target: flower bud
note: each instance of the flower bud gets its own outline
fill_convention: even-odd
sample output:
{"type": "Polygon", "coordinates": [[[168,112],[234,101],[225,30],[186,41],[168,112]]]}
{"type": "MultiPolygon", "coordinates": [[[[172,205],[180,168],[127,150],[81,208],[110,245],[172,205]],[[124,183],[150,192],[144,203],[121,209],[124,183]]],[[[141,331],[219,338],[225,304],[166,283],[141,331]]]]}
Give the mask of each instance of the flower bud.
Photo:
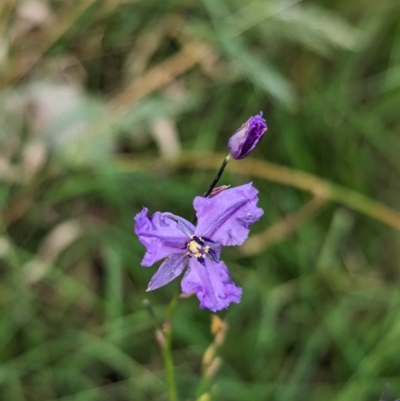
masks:
{"type": "Polygon", "coordinates": [[[262,111],[260,114],[252,117],[237,130],[230,139],[228,143],[228,147],[231,155],[234,159],[241,159],[247,157],[255,148],[258,144],[262,138],[264,134],[267,129],[267,125],[265,120],[262,116],[262,111]]]}

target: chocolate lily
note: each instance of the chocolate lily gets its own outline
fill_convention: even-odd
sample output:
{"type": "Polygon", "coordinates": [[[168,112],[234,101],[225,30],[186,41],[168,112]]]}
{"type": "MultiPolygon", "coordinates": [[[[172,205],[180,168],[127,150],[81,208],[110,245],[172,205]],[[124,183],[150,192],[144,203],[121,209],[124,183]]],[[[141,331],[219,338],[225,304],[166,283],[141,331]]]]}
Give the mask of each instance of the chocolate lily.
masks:
{"type": "Polygon", "coordinates": [[[252,117],[237,130],[230,139],[228,143],[228,147],[231,155],[234,159],[241,159],[247,157],[256,147],[262,138],[264,134],[267,129],[267,125],[265,120],[262,116],[262,111],[260,114],[252,117]]]}

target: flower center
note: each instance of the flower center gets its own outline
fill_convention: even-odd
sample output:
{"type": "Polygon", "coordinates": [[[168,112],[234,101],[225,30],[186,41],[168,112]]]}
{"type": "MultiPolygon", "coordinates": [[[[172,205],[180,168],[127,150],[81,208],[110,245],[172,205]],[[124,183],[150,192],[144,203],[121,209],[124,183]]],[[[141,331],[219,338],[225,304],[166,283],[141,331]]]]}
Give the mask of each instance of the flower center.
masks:
{"type": "Polygon", "coordinates": [[[201,264],[205,265],[205,261],[204,257],[208,255],[214,260],[216,260],[216,256],[215,252],[211,249],[209,245],[206,245],[206,241],[209,242],[209,240],[205,240],[204,238],[195,236],[196,235],[191,235],[190,240],[187,244],[188,254],[190,256],[194,256],[201,264]]]}

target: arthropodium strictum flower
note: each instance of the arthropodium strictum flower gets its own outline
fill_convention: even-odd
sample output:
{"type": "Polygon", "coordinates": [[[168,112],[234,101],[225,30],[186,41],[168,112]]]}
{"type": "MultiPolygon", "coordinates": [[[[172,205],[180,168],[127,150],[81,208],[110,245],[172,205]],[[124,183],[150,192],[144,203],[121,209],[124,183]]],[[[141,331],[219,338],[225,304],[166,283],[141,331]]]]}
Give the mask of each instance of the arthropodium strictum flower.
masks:
{"type": "Polygon", "coordinates": [[[256,206],[258,201],[257,190],[249,183],[244,185],[225,190],[210,198],[197,196],[194,200],[194,207],[198,221],[196,226],[183,218],[167,212],[156,212],[149,218],[147,207],[135,216],[135,232],[147,250],[142,262],[142,266],[150,266],[162,259],[166,258],[150,281],[148,291],[154,290],[165,285],[180,275],[184,269],[188,266],[181,282],[181,289],[184,294],[195,292],[200,302],[200,307],[215,311],[227,308],[230,303],[240,303],[242,289],[232,282],[227,267],[224,262],[220,261],[220,254],[223,246],[230,246],[241,245],[246,239],[249,233],[249,226],[260,218],[264,211],[256,206]]]}
{"type": "Polygon", "coordinates": [[[228,147],[231,155],[234,159],[241,159],[247,157],[255,148],[258,144],[262,138],[264,134],[267,129],[267,125],[265,120],[262,116],[262,111],[260,114],[249,118],[247,122],[242,125],[233,135],[230,139],[228,143],[228,147]]]}

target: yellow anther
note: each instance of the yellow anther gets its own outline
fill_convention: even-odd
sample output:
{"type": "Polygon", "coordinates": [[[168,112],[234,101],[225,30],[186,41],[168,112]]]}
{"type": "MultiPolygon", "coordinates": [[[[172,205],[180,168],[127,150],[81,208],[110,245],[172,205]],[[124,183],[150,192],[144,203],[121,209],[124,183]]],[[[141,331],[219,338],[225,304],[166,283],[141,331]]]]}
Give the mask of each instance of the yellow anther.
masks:
{"type": "Polygon", "coordinates": [[[196,256],[197,256],[197,254],[201,255],[200,251],[201,251],[202,248],[200,244],[198,244],[195,240],[191,240],[188,244],[188,246],[187,246],[189,251],[196,256]]]}
{"type": "Polygon", "coordinates": [[[187,244],[188,254],[191,255],[195,256],[198,260],[204,259],[204,255],[209,253],[210,249],[210,247],[204,245],[204,241],[202,237],[197,237],[193,235],[189,238],[191,239],[187,244]]]}

